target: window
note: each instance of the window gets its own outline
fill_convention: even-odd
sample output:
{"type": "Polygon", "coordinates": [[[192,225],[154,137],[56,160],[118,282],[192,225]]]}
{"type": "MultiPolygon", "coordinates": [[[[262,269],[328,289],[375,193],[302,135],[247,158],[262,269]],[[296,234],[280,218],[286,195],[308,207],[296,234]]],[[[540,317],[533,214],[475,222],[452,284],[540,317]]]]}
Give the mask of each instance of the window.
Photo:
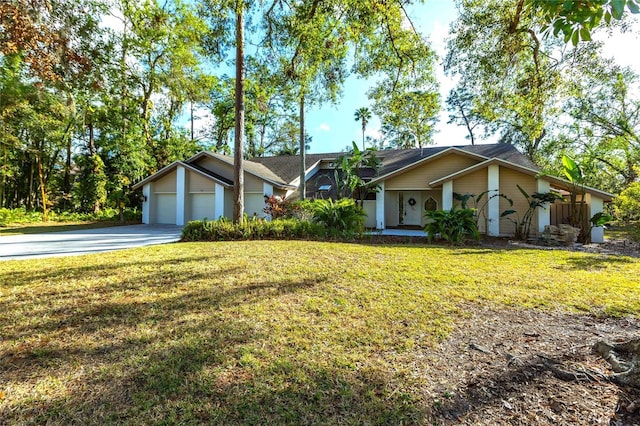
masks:
{"type": "Polygon", "coordinates": [[[431,197],[429,197],[424,203],[424,210],[427,211],[433,211],[437,210],[437,202],[431,197]]]}

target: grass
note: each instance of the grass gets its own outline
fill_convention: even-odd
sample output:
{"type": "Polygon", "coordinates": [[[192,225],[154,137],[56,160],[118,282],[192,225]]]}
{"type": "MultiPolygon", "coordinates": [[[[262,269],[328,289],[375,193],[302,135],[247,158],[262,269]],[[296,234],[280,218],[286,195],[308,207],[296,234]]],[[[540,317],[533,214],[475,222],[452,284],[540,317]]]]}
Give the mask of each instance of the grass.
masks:
{"type": "Polygon", "coordinates": [[[426,351],[445,337],[471,304],[575,311],[599,315],[637,315],[640,309],[639,265],[636,259],[559,251],[457,248],[280,241],[255,241],[219,243],[181,243],[88,256],[1,262],[0,267],[0,422],[34,424],[409,424],[426,422],[433,401],[429,400],[426,379],[415,371],[428,369],[426,351]]]}

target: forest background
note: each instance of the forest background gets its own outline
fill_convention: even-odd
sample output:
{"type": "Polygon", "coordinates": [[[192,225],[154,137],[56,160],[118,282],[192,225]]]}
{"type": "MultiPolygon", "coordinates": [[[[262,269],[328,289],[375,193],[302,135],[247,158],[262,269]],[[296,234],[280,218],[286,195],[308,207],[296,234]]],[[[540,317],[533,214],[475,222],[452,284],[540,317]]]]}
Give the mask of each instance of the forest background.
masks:
{"type": "MultiPolygon", "coordinates": [[[[0,208],[98,213],[108,207],[139,207],[139,195],[129,190],[132,184],[176,160],[182,160],[202,150],[233,154],[236,80],[230,67],[235,63],[237,11],[242,10],[246,18],[245,121],[242,156],[298,155],[311,145],[317,153],[325,151],[305,127],[305,109],[340,104],[346,81],[366,81],[368,104],[356,110],[338,111],[362,131],[362,144],[379,149],[422,147],[436,143],[436,127],[442,111],[447,109],[449,121],[464,128],[465,139],[447,140],[448,144],[482,143],[487,140],[513,144],[550,174],[561,175],[561,155],[566,154],[578,160],[590,185],[640,201],[640,89],[637,71],[620,65],[603,53],[603,42],[611,33],[638,33],[636,0],[594,0],[596,21],[574,22],[549,19],[564,2],[525,0],[456,0],[457,15],[450,26],[444,55],[438,56],[419,22],[439,2],[369,1],[284,1],[176,0],[9,0],[0,4],[0,208]],[[455,83],[445,97],[439,91],[442,72],[455,83]],[[203,112],[212,117],[207,126],[196,125],[203,112]],[[377,132],[366,131],[372,117],[381,125],[377,132]]],[[[350,146],[352,134],[345,134],[339,146],[350,146]]],[[[622,213],[633,220],[634,207],[622,213]]]]}

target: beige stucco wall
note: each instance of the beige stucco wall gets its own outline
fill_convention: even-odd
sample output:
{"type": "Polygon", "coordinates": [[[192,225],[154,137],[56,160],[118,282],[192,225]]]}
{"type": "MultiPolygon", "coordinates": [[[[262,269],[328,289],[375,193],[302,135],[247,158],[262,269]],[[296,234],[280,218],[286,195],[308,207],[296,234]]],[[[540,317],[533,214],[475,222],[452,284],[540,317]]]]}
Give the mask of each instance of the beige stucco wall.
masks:
{"type": "Polygon", "coordinates": [[[217,159],[212,158],[208,157],[203,157],[197,161],[196,164],[200,165],[200,166],[212,171],[223,177],[233,181],[234,172],[233,170],[233,166],[217,159]]]}
{"type": "Polygon", "coordinates": [[[176,172],[172,170],[172,172],[155,181],[153,184],[153,191],[157,193],[176,193],[176,172]]]}
{"type": "MultiPolygon", "coordinates": [[[[453,191],[462,195],[467,194],[471,194],[475,197],[488,190],[488,168],[483,168],[472,173],[463,176],[453,181],[453,191]]],[[[487,228],[487,200],[488,194],[485,195],[476,206],[473,200],[469,200],[466,207],[480,209],[478,212],[478,228],[481,233],[485,233],[487,228]]],[[[454,205],[459,206],[460,204],[458,201],[454,200],[454,205]]]]}
{"type": "Polygon", "coordinates": [[[430,189],[428,183],[478,163],[478,160],[462,155],[451,153],[451,154],[428,161],[415,168],[385,181],[385,190],[415,190],[430,189]]]}
{"type": "MultiPolygon", "coordinates": [[[[196,162],[197,164],[220,175],[221,176],[232,181],[234,180],[234,175],[233,166],[230,165],[222,161],[208,157],[204,157],[196,162]]],[[[263,193],[263,180],[255,176],[250,174],[245,171],[244,178],[244,182],[245,192],[256,193],[263,193]]]]}
{"type": "MultiPolygon", "coordinates": [[[[500,197],[500,213],[508,209],[516,210],[521,220],[529,207],[529,202],[519,190],[516,185],[519,185],[530,195],[537,191],[537,182],[535,177],[518,172],[504,167],[500,167],[500,193],[504,194],[513,201],[513,206],[509,206],[508,201],[500,197]]],[[[515,224],[505,218],[500,218],[500,235],[512,235],[515,231],[515,224]]],[[[537,236],[537,214],[534,214],[530,229],[530,236],[537,236]]],[[[514,220],[518,220],[516,215],[509,216],[514,220]]]]}
{"type": "Polygon", "coordinates": [[[244,179],[244,191],[247,193],[259,193],[264,197],[264,188],[263,183],[265,182],[261,179],[249,174],[245,172],[244,179]]]}
{"type": "Polygon", "coordinates": [[[215,193],[215,185],[214,181],[198,173],[191,171],[187,171],[187,181],[188,193],[215,193]]]}

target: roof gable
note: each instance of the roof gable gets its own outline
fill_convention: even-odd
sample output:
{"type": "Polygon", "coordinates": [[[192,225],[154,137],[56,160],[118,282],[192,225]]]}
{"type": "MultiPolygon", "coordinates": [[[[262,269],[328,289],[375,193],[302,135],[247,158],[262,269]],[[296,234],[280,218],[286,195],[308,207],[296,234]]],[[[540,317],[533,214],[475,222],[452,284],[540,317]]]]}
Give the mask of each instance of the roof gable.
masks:
{"type": "MultiPolygon", "coordinates": [[[[555,176],[540,174],[539,169],[534,169],[517,164],[498,158],[492,158],[485,161],[433,181],[428,183],[431,186],[439,186],[446,182],[459,178],[480,169],[485,168],[493,164],[497,164],[502,167],[504,167],[538,178],[546,180],[561,187],[561,189],[569,189],[573,187],[572,183],[564,179],[555,176]]],[[[611,201],[614,195],[597,189],[585,186],[585,192],[602,198],[606,201],[611,201]]]]}
{"type": "MultiPolygon", "coordinates": [[[[250,160],[244,160],[243,165],[245,172],[265,181],[279,188],[287,189],[291,185],[272,170],[262,164],[254,162],[250,160]]],[[[233,157],[207,151],[203,151],[185,161],[190,164],[195,164],[199,160],[205,157],[220,161],[230,166],[234,166],[234,161],[233,157]]]]}
{"type": "Polygon", "coordinates": [[[134,190],[138,189],[148,183],[159,179],[181,166],[216,182],[226,187],[232,186],[232,182],[225,178],[199,166],[185,163],[180,161],[176,161],[166,166],[143,180],[133,185],[132,188],[134,190]]]}

